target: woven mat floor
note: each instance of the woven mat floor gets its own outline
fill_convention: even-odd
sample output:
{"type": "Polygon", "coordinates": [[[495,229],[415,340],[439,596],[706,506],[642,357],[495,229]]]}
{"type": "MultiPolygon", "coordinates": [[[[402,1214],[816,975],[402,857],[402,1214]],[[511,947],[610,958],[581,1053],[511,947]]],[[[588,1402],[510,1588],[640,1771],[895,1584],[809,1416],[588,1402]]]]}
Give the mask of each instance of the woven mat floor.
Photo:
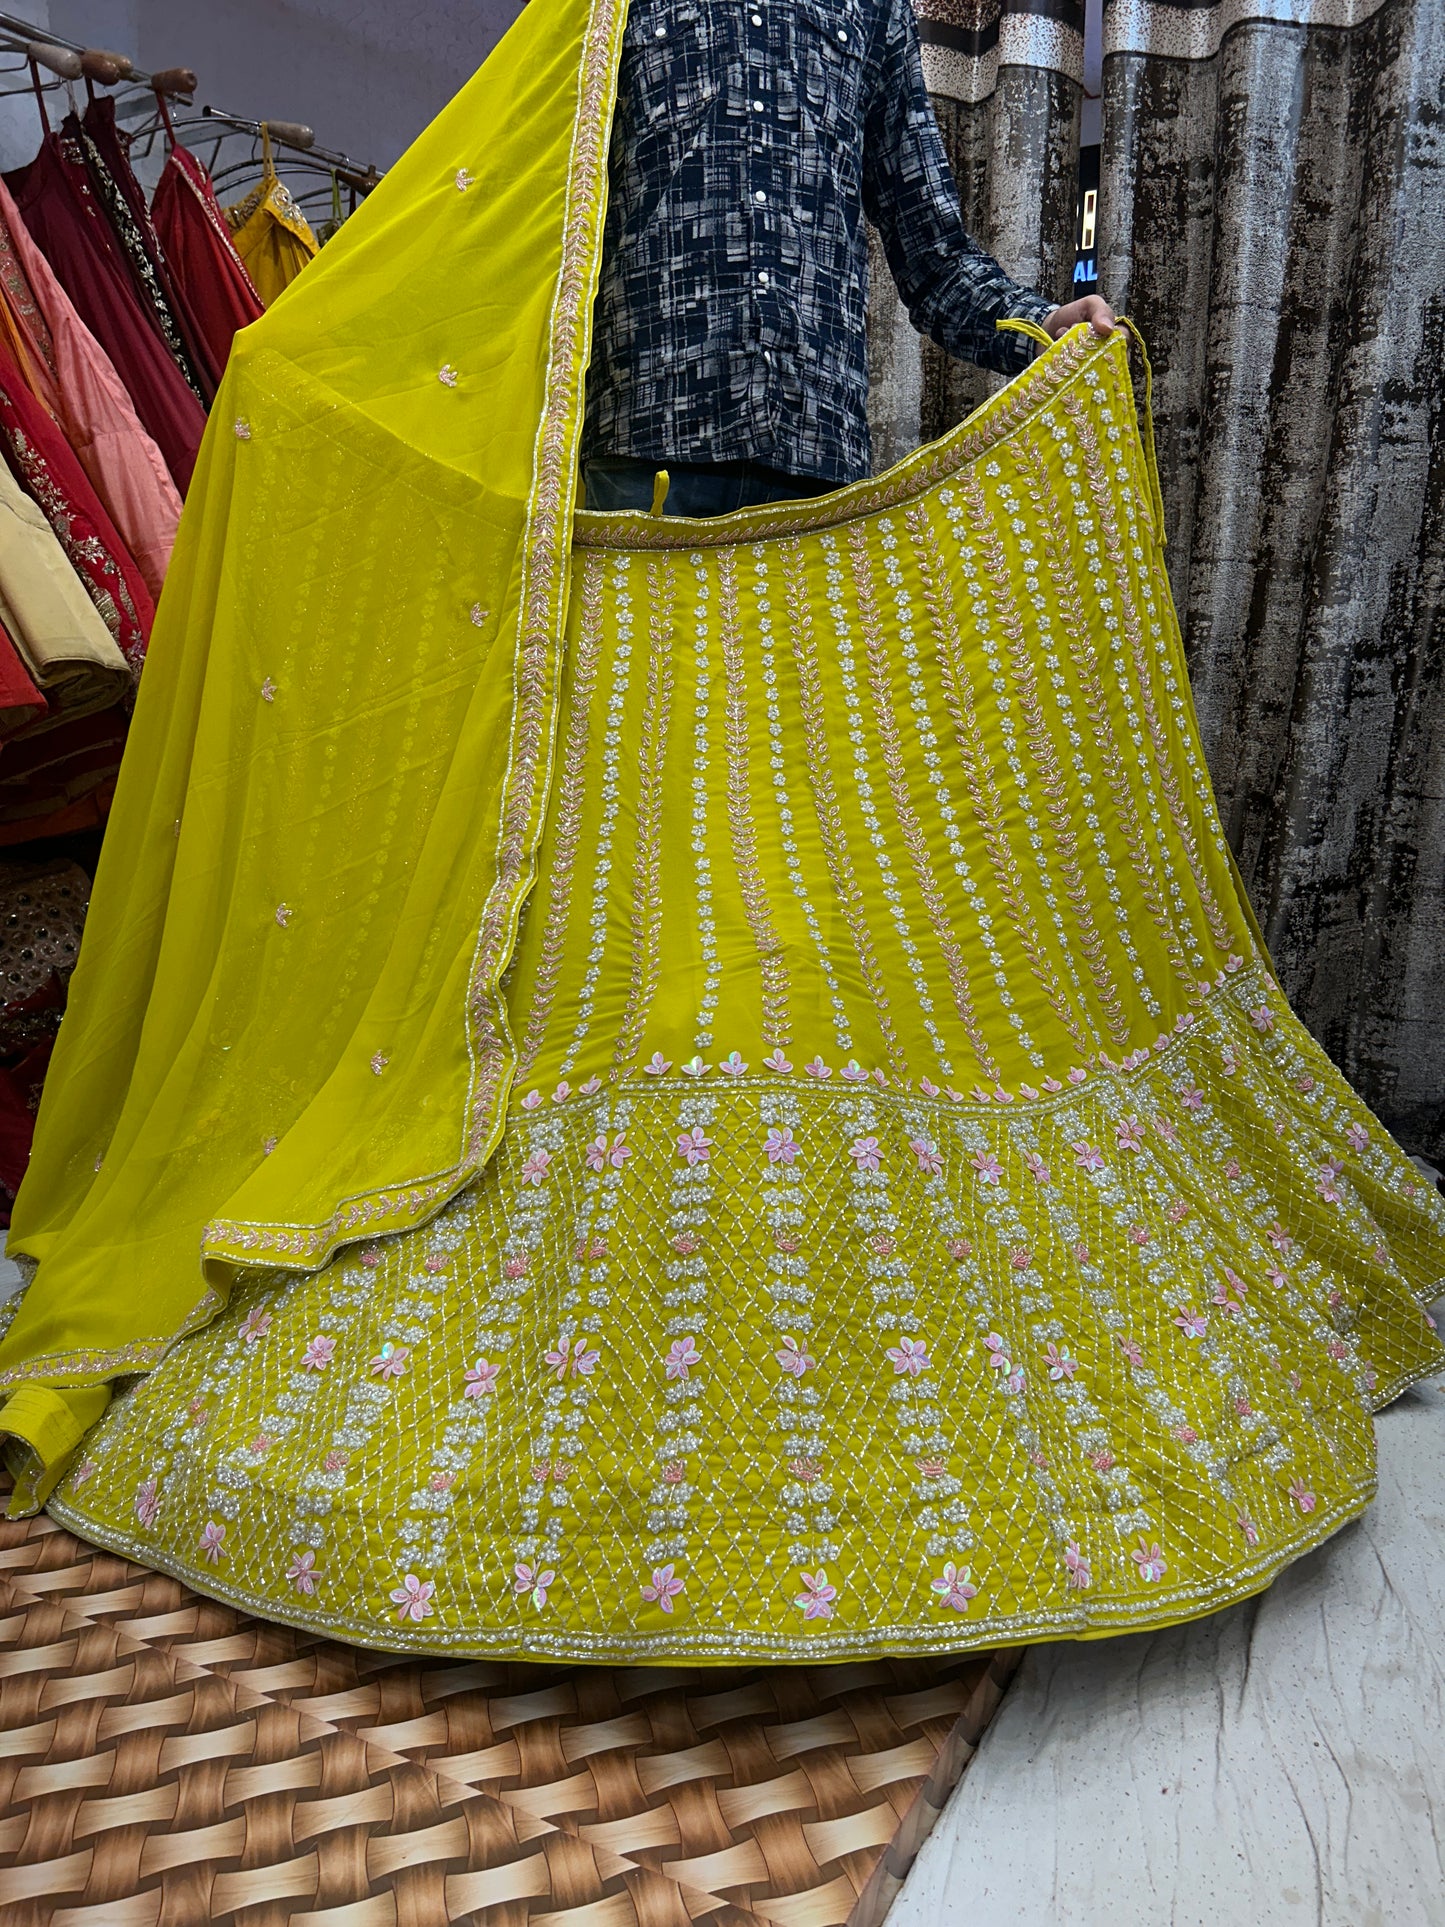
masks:
{"type": "Polygon", "coordinates": [[[812,1667],[641,1669],[433,1661],[369,1652],[258,1620],[76,1539],[45,1518],[0,1524],[0,1913],[10,1927],[435,1927],[461,1921],[496,1927],[877,1927],[1003,1695],[1019,1653],[812,1667]]]}

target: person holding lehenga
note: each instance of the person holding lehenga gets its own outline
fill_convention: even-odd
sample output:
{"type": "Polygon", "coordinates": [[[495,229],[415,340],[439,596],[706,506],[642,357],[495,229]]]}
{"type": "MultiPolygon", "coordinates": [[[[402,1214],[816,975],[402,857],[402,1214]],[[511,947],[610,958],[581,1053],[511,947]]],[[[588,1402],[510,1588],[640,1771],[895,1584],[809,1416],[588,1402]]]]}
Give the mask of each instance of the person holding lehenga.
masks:
{"type": "Polygon", "coordinates": [[[11,1246],[37,1269],[0,1350],[15,1511],[46,1506],[72,1530],[264,1615],[395,1649],[656,1664],[915,1653],[1166,1625],[1247,1595],[1369,1503],[1375,1408],[1443,1359],[1424,1308],[1445,1274],[1445,1209],[1288,1011],[1243,894],[1209,792],[1167,580],[1151,433],[1137,433],[1124,327],[1017,290],[963,238],[920,90],[907,11],[879,2],[752,8],[532,0],[494,56],[232,356],[182,524],[11,1246]],[[871,478],[861,420],[860,211],[874,214],[920,321],[1017,376],[951,434],[871,478]]]}

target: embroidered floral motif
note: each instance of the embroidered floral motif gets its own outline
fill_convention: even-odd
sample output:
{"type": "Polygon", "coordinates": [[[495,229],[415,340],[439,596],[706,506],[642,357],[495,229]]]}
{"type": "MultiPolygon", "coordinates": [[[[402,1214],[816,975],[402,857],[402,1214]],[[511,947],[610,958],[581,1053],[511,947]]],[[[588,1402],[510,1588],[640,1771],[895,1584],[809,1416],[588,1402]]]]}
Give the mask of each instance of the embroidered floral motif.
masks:
{"type": "Polygon", "coordinates": [[[795,1597],[795,1604],[802,1608],[804,1620],[824,1619],[832,1617],[835,1602],[838,1596],[838,1589],[828,1581],[826,1571],[820,1567],[816,1573],[811,1574],[805,1571],[800,1574],[803,1591],[795,1597]]]}
{"type": "Polygon", "coordinates": [[[1307,1514],[1313,1511],[1317,1502],[1316,1494],[1306,1486],[1302,1479],[1296,1478],[1290,1485],[1288,1489],[1290,1497],[1302,1513],[1307,1514]]]}
{"type": "Polygon", "coordinates": [[[793,1135],[791,1128],[785,1125],[769,1128],[764,1148],[769,1164],[792,1166],[799,1155],[800,1147],[793,1135]]]}
{"type": "Polygon", "coordinates": [[[556,1377],[561,1381],[570,1376],[590,1376],[599,1360],[601,1352],[589,1348],[586,1336],[579,1336],[570,1344],[565,1335],[559,1337],[554,1348],[544,1355],[546,1363],[553,1368],[556,1377]]]}
{"type": "Polygon", "coordinates": [[[476,177],[466,167],[457,171],[454,177],[454,182],[456,189],[459,193],[465,193],[474,183],[476,177]]]}
{"type": "Polygon", "coordinates": [[[592,1171],[600,1172],[610,1166],[619,1170],[633,1154],[631,1148],[625,1143],[625,1132],[618,1132],[609,1147],[605,1133],[600,1134],[586,1150],[586,1163],[592,1171]]]}
{"type": "Polygon", "coordinates": [[[886,1356],[892,1361],[895,1373],[913,1378],[930,1369],[931,1362],[924,1339],[900,1335],[897,1345],[886,1349],[886,1356]]]}
{"type": "Polygon", "coordinates": [[[551,1587],[555,1584],[557,1576],[555,1569],[538,1566],[534,1568],[530,1563],[517,1563],[514,1568],[514,1591],[520,1597],[529,1598],[534,1608],[539,1609],[545,1607],[551,1587]]]}
{"type": "Polygon", "coordinates": [[[1052,1184],[1052,1173],[1049,1165],[1038,1152],[1030,1152],[1025,1155],[1024,1162],[1026,1168],[1038,1183],[1046,1186],[1052,1184]]]}
{"type": "Polygon", "coordinates": [[[784,1372],[801,1379],[807,1371],[816,1367],[816,1361],[794,1335],[784,1336],[782,1348],[775,1355],[784,1372]]]}
{"type": "MultiPolygon", "coordinates": [[[[502,1266],[503,1277],[509,1281],[514,1281],[527,1275],[530,1269],[530,1254],[523,1252],[513,1254],[504,1259],[502,1266]]],[[[436,1259],[428,1259],[426,1268],[430,1271],[439,1271],[445,1268],[444,1260],[436,1259]]]]}
{"type": "Polygon", "coordinates": [[[539,1187],[547,1178],[551,1161],[551,1153],[545,1149],[532,1150],[524,1161],[522,1168],[523,1181],[539,1187]]]}
{"type": "Polygon", "coordinates": [[[957,1262],[964,1262],[973,1256],[974,1248],[970,1241],[961,1239],[946,1240],[945,1249],[950,1257],[957,1262]]]}
{"type": "Polygon", "coordinates": [[[641,1595],[644,1600],[659,1607],[664,1613],[671,1614],[674,1610],[673,1602],[684,1590],[684,1581],[675,1574],[673,1565],[669,1563],[658,1567],[653,1570],[650,1582],[642,1586],[641,1595]]]}
{"type": "Polygon", "coordinates": [[[1249,1019],[1252,1025],[1262,1034],[1273,1030],[1275,1022],[1274,1014],[1265,1005],[1249,1012],[1249,1019]]]}
{"type": "Polygon", "coordinates": [[[277,691],[277,686],[269,676],[263,682],[260,689],[260,694],[263,700],[269,704],[273,702],[277,691]]]}
{"type": "Polygon", "coordinates": [[[285,928],[289,926],[293,913],[292,909],[284,902],[278,905],[274,913],[274,920],[279,927],[285,928]]]}
{"type": "Polygon", "coordinates": [[[317,1556],[314,1550],[307,1549],[295,1552],[286,1570],[286,1578],[297,1591],[307,1596],[314,1596],[318,1579],[323,1576],[316,1564],[317,1556]]]}
{"type": "Polygon", "coordinates": [[[664,1359],[666,1379],[671,1380],[687,1381],[692,1367],[701,1363],[701,1356],[692,1335],[687,1335],[672,1342],[664,1359]]]}
{"type": "Polygon", "coordinates": [[[942,1157],[933,1141],[925,1138],[914,1138],[909,1141],[909,1148],[914,1154],[917,1160],[919,1170],[927,1175],[934,1176],[941,1174],[943,1167],[942,1157]]]}
{"type": "Polygon", "coordinates": [[[1024,1374],[1022,1368],[1016,1366],[1008,1353],[1005,1340],[997,1332],[991,1332],[984,1338],[984,1346],[989,1355],[990,1368],[999,1373],[1004,1389],[1012,1395],[1021,1391],[1024,1383],[1024,1374]]]}
{"type": "Polygon", "coordinates": [[[392,1340],[383,1342],[378,1354],[370,1361],[370,1372],[384,1381],[393,1380],[399,1377],[406,1371],[410,1352],[410,1347],[396,1345],[392,1340]]]}
{"type": "Polygon", "coordinates": [[[484,1357],[478,1357],[473,1364],[464,1371],[463,1377],[465,1386],[464,1398],[475,1400],[489,1396],[494,1390],[501,1367],[499,1361],[493,1362],[484,1357]]]}
{"type": "Polygon", "coordinates": [[[733,1077],[740,1077],[747,1071],[748,1066],[735,1049],[725,1058],[719,1062],[718,1068],[720,1073],[733,1077]]]}
{"type": "Polygon", "coordinates": [[[1177,1094],[1184,1108],[1196,1112],[1203,1109],[1205,1100],[1203,1091],[1196,1086],[1187,1084],[1178,1088],[1177,1094]]]}
{"type": "Polygon", "coordinates": [[[247,442],[252,439],[253,431],[249,421],[246,417],[242,416],[236,418],[233,425],[233,431],[236,439],[243,442],[247,442]]]}
{"type": "Polygon", "coordinates": [[[226,1535],[226,1527],[224,1523],[212,1520],[207,1523],[203,1529],[200,1540],[200,1549],[205,1562],[217,1566],[224,1555],[224,1542],[226,1535]]]}
{"type": "Polygon", "coordinates": [[[435,1581],[421,1581],[413,1572],[402,1575],[400,1585],[389,1593],[390,1600],[397,1608],[397,1618],[401,1621],[419,1622],[432,1615],[433,1609],[432,1602],[436,1588],[435,1581]]]}
{"type": "Polygon", "coordinates": [[[1077,1164],[1082,1170],[1091,1171],[1103,1169],[1105,1164],[1104,1154],[1100,1148],[1086,1142],[1081,1141],[1073,1144],[1077,1164]]]}
{"type": "Polygon", "coordinates": [[[805,1067],[806,1074],[820,1081],[824,1081],[832,1077],[832,1070],[816,1055],[805,1067]]]}
{"type": "Polygon", "coordinates": [[[974,1154],[971,1162],[980,1182],[996,1186],[1004,1176],[1003,1166],[991,1152],[980,1151],[974,1154]]]}
{"type": "Polygon", "coordinates": [[[380,1052],[376,1052],[370,1059],[370,1067],[374,1075],[380,1076],[388,1065],[389,1059],[380,1052]]]}
{"type": "Polygon", "coordinates": [[[1054,1382],[1071,1381],[1078,1368],[1078,1361],[1073,1358],[1066,1349],[1062,1349],[1051,1342],[1046,1349],[1045,1358],[1048,1377],[1054,1382]]]}
{"type": "Polygon", "coordinates": [[[1253,1547],[1259,1543],[1259,1529],[1246,1511],[1240,1510],[1237,1514],[1237,1523],[1247,1546],[1253,1547]]]}
{"type": "Polygon", "coordinates": [[[978,1587],[972,1583],[971,1566],[959,1567],[951,1561],[945,1564],[941,1575],[930,1582],[931,1589],[937,1596],[937,1604],[943,1608],[961,1612],[966,1610],[969,1602],[978,1595],[978,1587]]]}
{"type": "MultiPolygon", "coordinates": [[[[707,1137],[701,1126],[694,1126],[690,1130],[679,1135],[677,1139],[678,1155],[690,1166],[696,1166],[709,1158],[713,1140],[707,1137]]],[[[602,1168],[600,1163],[593,1168],[602,1168]]]]}
{"type": "Polygon", "coordinates": [[[459,379],[458,370],[448,362],[442,366],[438,373],[438,381],[449,388],[455,388],[459,379]]]}
{"type": "Polygon", "coordinates": [[[1149,1541],[1147,1537],[1141,1535],[1138,1546],[1130,1554],[1138,1570],[1140,1578],[1146,1583],[1155,1583],[1167,1573],[1167,1566],[1160,1546],[1149,1541]]]}
{"type": "Polygon", "coordinates": [[[1117,1129],[1117,1142],[1120,1148],[1132,1152],[1140,1152],[1143,1147],[1143,1125],[1139,1117],[1131,1115],[1120,1122],[1117,1129]]]}
{"type": "Polygon", "coordinates": [[[1142,1367],[1144,1361],[1142,1349],[1135,1340],[1121,1336],[1117,1341],[1121,1350],[1131,1365],[1137,1368],[1142,1367]]]}
{"type": "Polygon", "coordinates": [[[135,1513],[141,1526],[148,1530],[153,1526],[160,1510],[159,1483],[156,1477],[152,1476],[143,1481],[137,1492],[134,1504],[135,1513]]]}
{"type": "Polygon", "coordinates": [[[469,608],[469,618],[472,624],[479,628],[484,627],[490,615],[490,611],[478,602],[474,602],[469,608]]]}
{"type": "Polygon", "coordinates": [[[1076,1542],[1069,1542],[1065,1549],[1064,1560],[1068,1575],[1068,1583],[1071,1588],[1079,1590],[1087,1590],[1091,1583],[1091,1566],[1076,1542]]]}
{"type": "Polygon", "coordinates": [[[878,1139],[873,1136],[861,1136],[852,1143],[849,1154],[860,1171],[876,1171],[880,1168],[881,1158],[881,1149],[878,1139]]]}
{"type": "Polygon", "coordinates": [[[651,1059],[642,1067],[645,1073],[656,1077],[664,1075],[672,1068],[672,1061],[664,1058],[660,1052],[655,1052],[651,1059]]]}
{"type": "Polygon", "coordinates": [[[1356,1122],[1350,1125],[1345,1134],[1346,1141],[1350,1149],[1357,1154],[1363,1152],[1370,1142],[1370,1133],[1364,1126],[1356,1122]]]}
{"type": "Polygon", "coordinates": [[[239,1335],[248,1347],[258,1344],[268,1333],[272,1323],[272,1315],[269,1310],[256,1306],[249,1311],[239,1328],[239,1335]]]}
{"type": "Polygon", "coordinates": [[[765,1068],[779,1075],[787,1075],[793,1070],[793,1066],[781,1049],[775,1049],[770,1055],[763,1060],[765,1068]]]}

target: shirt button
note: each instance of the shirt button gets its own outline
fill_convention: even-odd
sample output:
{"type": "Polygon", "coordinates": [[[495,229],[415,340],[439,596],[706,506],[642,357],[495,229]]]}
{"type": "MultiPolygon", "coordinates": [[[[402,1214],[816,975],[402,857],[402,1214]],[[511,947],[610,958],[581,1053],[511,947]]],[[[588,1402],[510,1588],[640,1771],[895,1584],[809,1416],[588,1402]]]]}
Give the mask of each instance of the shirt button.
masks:
{"type": "Polygon", "coordinates": [[[667,36],[667,31],[666,27],[661,25],[656,28],[654,37],[658,40],[664,40],[667,36]]]}
{"type": "Polygon", "coordinates": [[[760,189],[755,191],[754,196],[755,202],[763,205],[766,201],[766,192],[760,189]]]}
{"type": "Polygon", "coordinates": [[[751,24],[755,27],[761,27],[763,23],[761,15],[755,13],[751,15],[751,24]]]}
{"type": "Polygon", "coordinates": [[[847,43],[849,37],[846,29],[839,28],[837,36],[840,43],[847,43]]]}
{"type": "Polygon", "coordinates": [[[752,104],[754,112],[759,113],[764,112],[764,103],[760,100],[755,100],[752,104]]]}
{"type": "Polygon", "coordinates": [[[760,270],[757,277],[759,284],[764,286],[768,285],[769,279],[767,270],[760,270]]]}

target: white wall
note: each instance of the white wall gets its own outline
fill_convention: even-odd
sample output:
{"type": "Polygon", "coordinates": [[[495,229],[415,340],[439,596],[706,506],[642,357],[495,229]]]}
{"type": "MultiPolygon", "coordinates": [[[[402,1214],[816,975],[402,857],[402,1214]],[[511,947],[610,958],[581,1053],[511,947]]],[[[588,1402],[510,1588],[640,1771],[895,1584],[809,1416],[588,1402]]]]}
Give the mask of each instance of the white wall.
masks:
{"type": "MultiPolygon", "coordinates": [[[[519,10],[519,0],[0,0],[0,9],[75,40],[127,53],[145,70],[189,65],[201,79],[197,100],[249,117],[298,120],[313,126],[318,142],[381,168],[388,167],[473,72],[519,10]]],[[[0,99],[0,166],[13,167],[32,157],[39,140],[34,101],[0,99]]],[[[249,150],[233,143],[238,160],[249,150]]]]}

